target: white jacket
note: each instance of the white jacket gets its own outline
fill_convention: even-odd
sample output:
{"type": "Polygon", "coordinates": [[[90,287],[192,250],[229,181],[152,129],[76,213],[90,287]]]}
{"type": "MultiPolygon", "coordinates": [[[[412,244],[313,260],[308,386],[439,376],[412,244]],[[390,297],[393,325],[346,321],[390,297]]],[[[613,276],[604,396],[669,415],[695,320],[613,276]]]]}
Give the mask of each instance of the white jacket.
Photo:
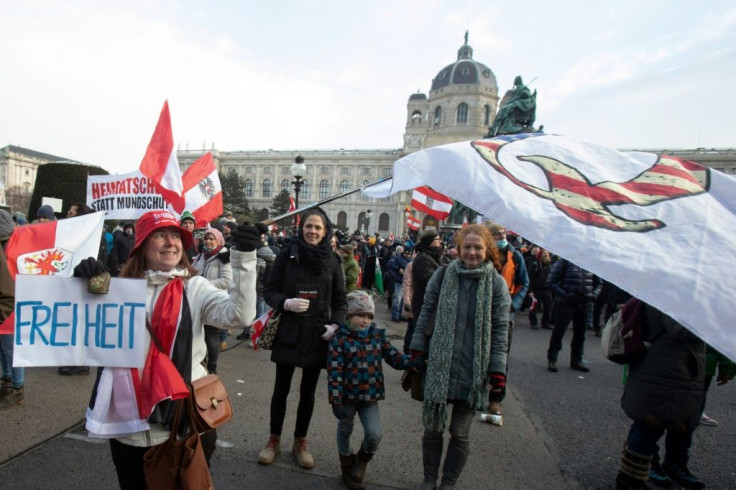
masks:
{"type": "MultiPolygon", "coordinates": [[[[244,325],[249,325],[255,316],[256,292],[256,252],[241,252],[231,249],[231,261],[233,280],[227,291],[218,288],[201,276],[192,277],[185,281],[185,289],[191,312],[193,336],[191,381],[207,375],[206,369],[202,364],[207,352],[204,336],[203,324],[224,328],[240,328],[244,325]]],[[[88,408],[86,427],[91,437],[115,438],[126,444],[141,447],[153,446],[164,442],[170,433],[158,424],[149,424],[146,419],[139,417],[131,370],[126,368],[104,368],[98,385],[94,409],[88,408]],[[113,386],[115,394],[113,402],[113,386]]],[[[181,277],[185,271],[175,270],[168,273],[148,271],[146,309],[149,319],[156,300],[167,281],[175,277],[181,277]]],[[[143,344],[147,350],[142,358],[146,359],[151,338],[146,329],[143,344]]],[[[143,365],[137,368],[142,371],[143,365]]]]}

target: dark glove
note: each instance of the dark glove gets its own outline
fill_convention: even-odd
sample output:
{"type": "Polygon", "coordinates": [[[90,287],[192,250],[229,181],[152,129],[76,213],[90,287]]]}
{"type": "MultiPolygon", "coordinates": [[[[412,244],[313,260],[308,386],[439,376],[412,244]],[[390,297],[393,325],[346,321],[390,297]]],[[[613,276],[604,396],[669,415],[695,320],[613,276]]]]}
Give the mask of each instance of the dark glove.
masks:
{"type": "Polygon", "coordinates": [[[338,420],[342,420],[348,418],[349,414],[347,409],[346,409],[344,405],[334,405],[333,404],[332,409],[334,415],[338,420]]]}
{"type": "Polygon", "coordinates": [[[506,378],[505,374],[499,373],[491,373],[489,377],[489,383],[493,391],[497,390],[502,391],[505,389],[505,384],[506,378]]]}
{"type": "Polygon", "coordinates": [[[104,264],[104,263],[92,257],[88,258],[83,260],[73,269],[73,277],[77,277],[87,279],[101,274],[108,271],[108,268],[104,264]]]}
{"type": "Polygon", "coordinates": [[[426,362],[424,359],[424,352],[416,350],[412,350],[410,354],[411,360],[410,368],[413,371],[420,373],[424,372],[426,368],[426,362]]]}
{"type": "Polygon", "coordinates": [[[261,235],[269,233],[268,232],[268,226],[260,222],[256,222],[254,226],[256,227],[261,235]]]}
{"type": "Polygon", "coordinates": [[[239,225],[231,234],[236,245],[236,249],[240,251],[247,252],[255,251],[262,244],[261,235],[256,227],[248,224],[246,223],[239,225]]]}

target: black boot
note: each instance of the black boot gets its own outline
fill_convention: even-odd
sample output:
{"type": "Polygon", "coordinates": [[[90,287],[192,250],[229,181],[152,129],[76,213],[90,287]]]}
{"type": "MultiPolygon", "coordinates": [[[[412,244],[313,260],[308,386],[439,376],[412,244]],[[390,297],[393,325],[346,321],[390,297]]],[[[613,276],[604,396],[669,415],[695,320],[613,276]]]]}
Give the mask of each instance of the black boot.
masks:
{"type": "Polygon", "coordinates": [[[354,480],[358,482],[362,482],[363,480],[368,462],[372,459],[373,455],[364,451],[361,446],[361,448],[356,456],[356,460],[351,472],[351,476],[354,480]]]}
{"type": "Polygon", "coordinates": [[[636,453],[630,450],[627,445],[623,446],[620,469],[616,479],[616,490],[638,490],[651,488],[645,483],[648,479],[652,456],[648,456],[636,453]]]}
{"type": "Polygon", "coordinates": [[[362,483],[354,480],[351,475],[351,471],[355,463],[356,458],[355,454],[348,455],[350,456],[339,455],[340,459],[341,468],[342,474],[342,479],[345,484],[351,489],[364,489],[365,487],[362,483]]]}

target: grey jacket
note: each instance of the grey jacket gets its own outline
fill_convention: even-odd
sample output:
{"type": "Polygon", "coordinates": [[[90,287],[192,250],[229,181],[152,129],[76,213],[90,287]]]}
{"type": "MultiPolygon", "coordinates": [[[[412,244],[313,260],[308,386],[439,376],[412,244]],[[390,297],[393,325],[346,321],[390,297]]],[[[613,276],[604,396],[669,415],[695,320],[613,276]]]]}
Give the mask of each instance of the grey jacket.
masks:
{"type": "MultiPolygon", "coordinates": [[[[476,300],[477,280],[460,276],[459,281],[457,304],[457,320],[448,390],[448,400],[466,399],[472,384],[472,376],[474,344],[474,325],[476,300]]],[[[493,293],[491,319],[492,326],[491,337],[491,354],[487,373],[505,373],[508,348],[508,318],[511,300],[506,282],[494,269],[492,273],[492,289],[493,293]]],[[[433,275],[428,283],[420,316],[416,323],[410,349],[429,353],[429,348],[425,332],[437,308],[441,286],[439,269],[433,275]]]]}

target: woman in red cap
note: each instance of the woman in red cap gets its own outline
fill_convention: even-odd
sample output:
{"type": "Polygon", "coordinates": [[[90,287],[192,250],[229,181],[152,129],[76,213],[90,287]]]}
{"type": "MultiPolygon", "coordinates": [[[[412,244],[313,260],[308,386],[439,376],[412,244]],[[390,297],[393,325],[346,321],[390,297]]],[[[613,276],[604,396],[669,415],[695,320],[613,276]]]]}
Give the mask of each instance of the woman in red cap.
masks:
{"type": "MultiPolygon", "coordinates": [[[[121,488],[146,489],[143,467],[143,454],[151,447],[162,443],[168,438],[176,404],[170,400],[184,396],[188,391],[185,384],[208,374],[202,363],[206,354],[203,324],[224,328],[241,326],[251,320],[255,315],[256,248],[260,242],[260,234],[254,226],[240,225],[234,234],[236,246],[231,252],[232,282],[227,290],[219,289],[206,279],[196,274],[184,252],[192,244],[192,233],[180,226],[178,220],[168,211],[159,210],[146,213],[136,223],[135,244],[128,261],[121,272],[121,277],[146,279],[147,285],[146,312],[152,329],[170,360],[160,358],[154,342],[145,342],[147,352],[145,364],[134,369],[118,368],[104,368],[99,372],[87,413],[87,429],[92,436],[110,439],[111,452],[121,488]],[[152,383],[154,376],[159,382],[166,373],[162,369],[173,364],[181,379],[175,375],[166,377],[170,387],[158,389],[162,383],[152,383]]],[[[75,276],[89,278],[105,269],[102,263],[90,257],[75,268],[75,276]]],[[[208,463],[215,448],[216,434],[214,430],[200,437],[208,463]]],[[[143,334],[150,338],[148,331],[143,334]]]]}

